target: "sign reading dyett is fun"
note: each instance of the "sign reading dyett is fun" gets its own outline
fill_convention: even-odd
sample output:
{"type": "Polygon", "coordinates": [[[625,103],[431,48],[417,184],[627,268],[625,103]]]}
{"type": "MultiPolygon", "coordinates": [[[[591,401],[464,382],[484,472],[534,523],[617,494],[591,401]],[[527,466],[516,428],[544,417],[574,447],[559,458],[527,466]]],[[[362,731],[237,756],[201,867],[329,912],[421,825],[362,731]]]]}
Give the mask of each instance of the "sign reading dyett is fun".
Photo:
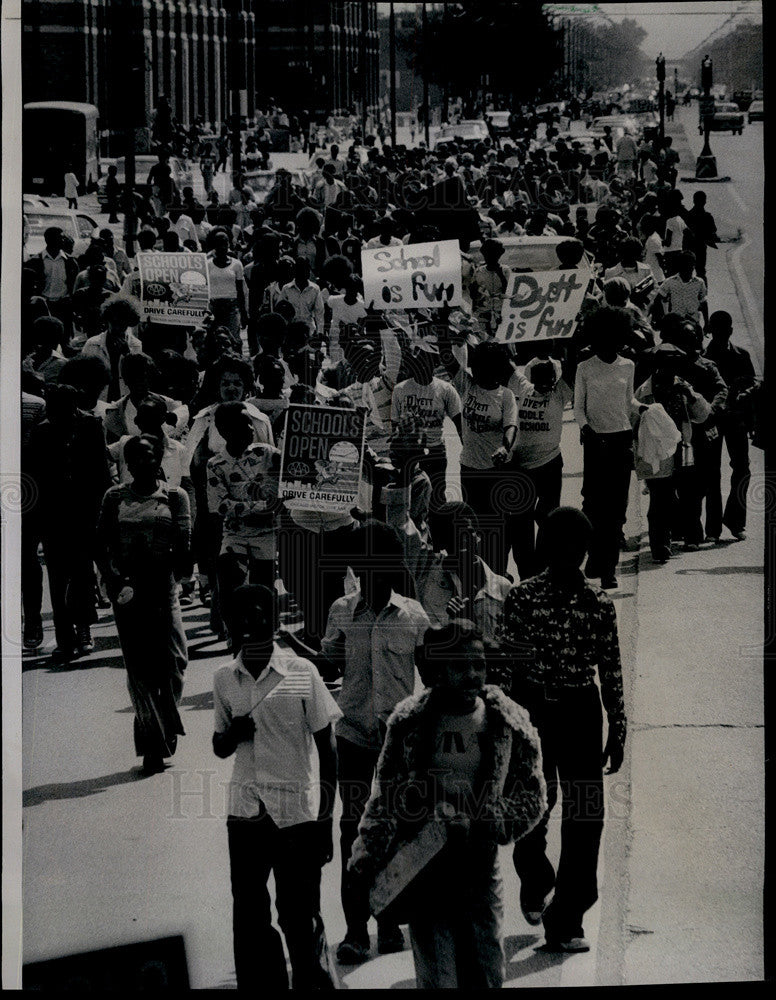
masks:
{"type": "Polygon", "coordinates": [[[571,270],[522,273],[511,273],[503,301],[501,322],[495,336],[497,340],[506,343],[568,338],[572,336],[576,327],[577,319],[590,279],[590,271],[571,270]]]}
{"type": "Polygon", "coordinates": [[[365,413],[354,410],[298,404],[291,404],[288,408],[286,419],[281,462],[279,497],[284,500],[288,509],[339,512],[349,512],[358,500],[364,449],[365,413]]]}
{"type": "Polygon", "coordinates": [[[137,254],[139,270],[142,303],[146,319],[163,324],[192,326],[202,322],[209,304],[209,279],[206,254],[200,253],[154,253],[137,254]]]}
{"type": "Polygon", "coordinates": [[[418,244],[406,244],[362,250],[362,272],[364,288],[364,302],[376,309],[426,309],[461,305],[462,299],[461,254],[457,239],[418,244]]]}

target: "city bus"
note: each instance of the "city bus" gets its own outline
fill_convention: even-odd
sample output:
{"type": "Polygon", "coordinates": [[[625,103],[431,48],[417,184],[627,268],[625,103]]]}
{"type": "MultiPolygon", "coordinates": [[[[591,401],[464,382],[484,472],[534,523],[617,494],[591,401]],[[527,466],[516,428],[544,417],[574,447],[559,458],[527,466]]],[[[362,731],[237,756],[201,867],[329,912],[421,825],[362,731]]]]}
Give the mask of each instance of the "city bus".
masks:
{"type": "Polygon", "coordinates": [[[62,101],[26,103],[23,107],[22,140],[23,160],[23,191],[31,193],[38,192],[61,196],[64,186],[64,174],[71,169],[78,178],[82,190],[91,191],[96,188],[99,177],[99,152],[98,109],[92,104],[62,101]]]}

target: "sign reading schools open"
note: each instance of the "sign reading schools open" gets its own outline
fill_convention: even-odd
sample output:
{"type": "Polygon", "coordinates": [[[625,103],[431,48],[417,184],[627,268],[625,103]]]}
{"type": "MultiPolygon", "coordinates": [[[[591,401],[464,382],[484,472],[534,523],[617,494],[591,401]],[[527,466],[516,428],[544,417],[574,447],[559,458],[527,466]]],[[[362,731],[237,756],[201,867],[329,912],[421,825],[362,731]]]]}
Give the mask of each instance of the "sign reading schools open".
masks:
{"type": "Polygon", "coordinates": [[[404,244],[395,246],[364,249],[361,255],[365,303],[376,309],[440,308],[445,305],[456,306],[462,303],[462,286],[460,246],[456,239],[418,244],[404,244]]]}
{"type": "Polygon", "coordinates": [[[361,477],[364,447],[365,414],[353,410],[298,404],[291,404],[287,410],[280,473],[279,495],[289,509],[337,512],[349,512],[357,502],[361,477]]]}
{"type": "Polygon", "coordinates": [[[163,324],[194,326],[201,322],[208,308],[209,300],[209,279],[206,254],[200,253],[154,253],[137,254],[140,282],[140,295],[146,319],[163,324]]]}
{"type": "Polygon", "coordinates": [[[495,335],[496,339],[503,342],[533,341],[571,337],[575,330],[577,319],[587,288],[590,276],[589,271],[564,270],[556,271],[524,273],[513,273],[510,277],[502,305],[502,316],[500,325],[495,335]]]}

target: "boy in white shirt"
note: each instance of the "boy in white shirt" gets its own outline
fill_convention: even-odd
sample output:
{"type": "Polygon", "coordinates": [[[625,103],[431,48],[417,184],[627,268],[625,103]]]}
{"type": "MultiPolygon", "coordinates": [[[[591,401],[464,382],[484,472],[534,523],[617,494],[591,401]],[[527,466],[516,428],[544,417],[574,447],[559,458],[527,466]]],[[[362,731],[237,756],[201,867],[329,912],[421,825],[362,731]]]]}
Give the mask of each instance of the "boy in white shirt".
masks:
{"type": "Polygon", "coordinates": [[[625,523],[633,457],[632,423],[642,408],[634,398],[634,362],[620,356],[618,352],[628,335],[627,315],[621,310],[604,306],[588,318],[594,355],[578,365],[576,376],[574,399],[574,410],[584,450],[583,485],[583,511],[593,523],[593,534],[586,571],[588,577],[601,578],[603,590],[617,589],[615,572],[619,556],[619,546],[622,527],[625,523]]]}

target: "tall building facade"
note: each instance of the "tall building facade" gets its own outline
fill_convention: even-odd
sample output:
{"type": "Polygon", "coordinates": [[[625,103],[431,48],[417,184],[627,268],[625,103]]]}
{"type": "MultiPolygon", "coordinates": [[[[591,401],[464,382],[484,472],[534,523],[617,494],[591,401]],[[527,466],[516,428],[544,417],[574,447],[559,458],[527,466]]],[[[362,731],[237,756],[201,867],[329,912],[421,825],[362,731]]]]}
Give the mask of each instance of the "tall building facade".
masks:
{"type": "Polygon", "coordinates": [[[141,86],[146,125],[150,124],[160,94],[167,96],[175,118],[187,126],[199,115],[212,124],[226,119],[232,110],[228,76],[230,61],[238,74],[242,113],[250,117],[255,111],[257,49],[255,8],[261,5],[259,0],[77,0],[23,0],[23,101],[70,100],[95,104],[100,112],[101,130],[116,135],[124,128],[128,86],[141,86]],[[127,47],[131,47],[142,81],[127,73],[127,47]],[[133,28],[128,33],[125,19],[129,9],[133,28]]]}
{"type": "Polygon", "coordinates": [[[359,0],[264,0],[256,8],[257,59],[256,70],[257,101],[262,105],[273,99],[287,110],[294,112],[306,110],[319,119],[329,112],[345,109],[362,112],[364,99],[370,114],[377,109],[379,97],[379,40],[377,20],[377,3],[359,0]]]}

